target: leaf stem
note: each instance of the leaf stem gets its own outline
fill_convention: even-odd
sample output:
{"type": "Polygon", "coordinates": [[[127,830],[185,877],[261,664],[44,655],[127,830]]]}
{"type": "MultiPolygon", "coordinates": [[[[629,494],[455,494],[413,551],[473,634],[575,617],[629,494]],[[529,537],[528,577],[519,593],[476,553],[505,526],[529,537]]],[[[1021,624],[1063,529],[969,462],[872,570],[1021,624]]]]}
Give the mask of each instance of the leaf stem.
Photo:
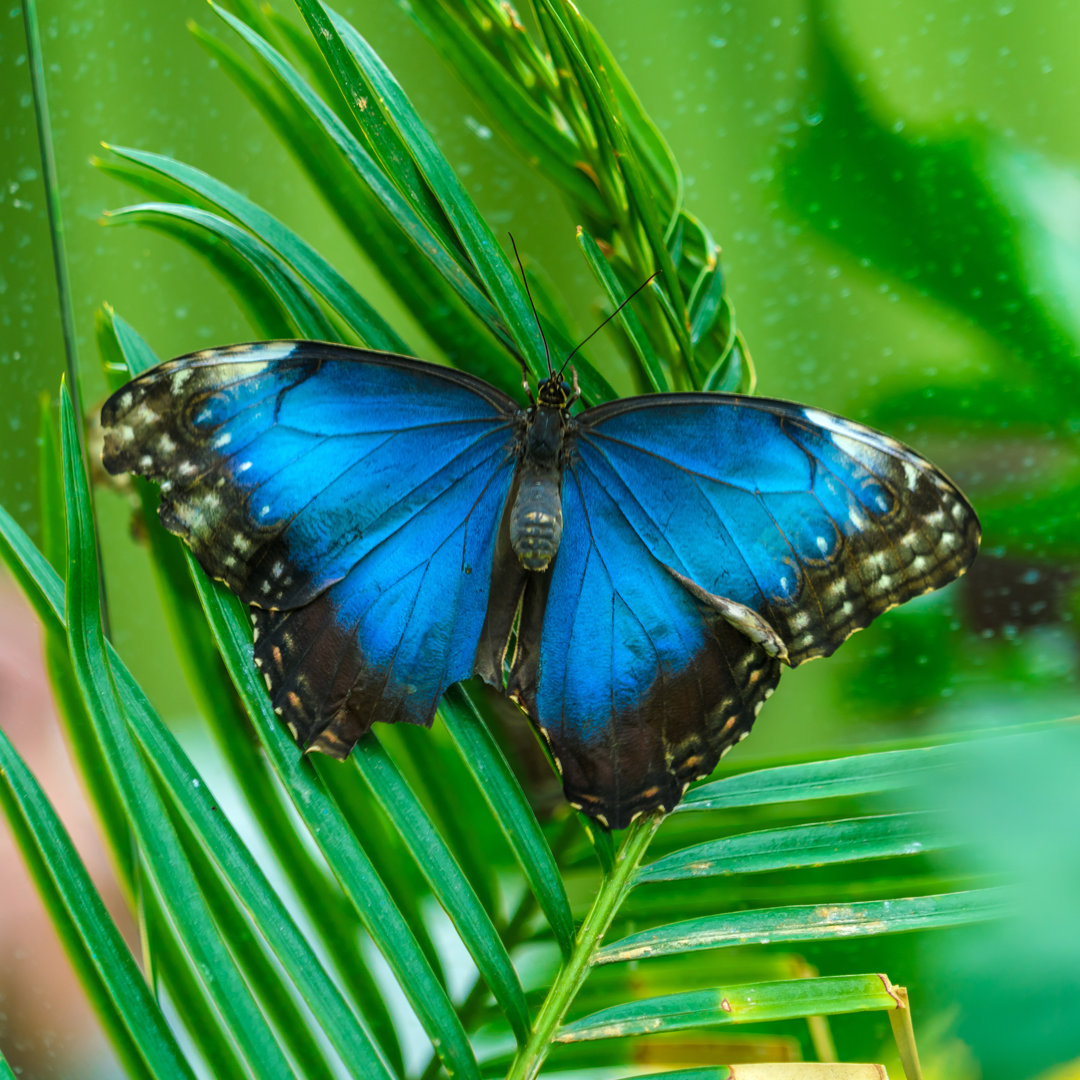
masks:
{"type": "Polygon", "coordinates": [[[528,1041],[517,1053],[505,1080],[534,1080],[550,1049],[553,1038],[588,974],[593,960],[613,919],[629,890],[632,878],[665,815],[659,811],[637,819],[627,830],[617,852],[613,869],[604,878],[592,905],[577,934],[574,950],[559,972],[538,1014],[528,1041]]]}
{"type": "MultiPolygon", "coordinates": [[[[49,227],[61,328],[65,349],[67,378],[76,406],[80,404],[75,321],[65,249],[66,233],[61,212],[59,184],[46,85],[46,68],[38,19],[37,3],[32,0],[22,0],[28,64],[30,74],[49,227]]],[[[85,440],[81,422],[77,427],[80,447],[85,440]]]]}

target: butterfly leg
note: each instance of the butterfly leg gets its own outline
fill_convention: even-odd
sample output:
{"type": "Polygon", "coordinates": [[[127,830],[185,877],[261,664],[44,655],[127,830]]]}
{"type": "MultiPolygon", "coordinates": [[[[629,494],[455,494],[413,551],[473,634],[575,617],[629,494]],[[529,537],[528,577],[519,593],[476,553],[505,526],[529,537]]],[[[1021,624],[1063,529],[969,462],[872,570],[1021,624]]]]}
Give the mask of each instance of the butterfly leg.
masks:
{"type": "Polygon", "coordinates": [[[664,569],[698,601],[719,614],[729,624],[747,638],[762,647],[767,654],[784,662],[788,661],[787,647],[777,631],[763,618],[749,607],[728,598],[709,593],[694,582],[665,564],[664,569]]]}

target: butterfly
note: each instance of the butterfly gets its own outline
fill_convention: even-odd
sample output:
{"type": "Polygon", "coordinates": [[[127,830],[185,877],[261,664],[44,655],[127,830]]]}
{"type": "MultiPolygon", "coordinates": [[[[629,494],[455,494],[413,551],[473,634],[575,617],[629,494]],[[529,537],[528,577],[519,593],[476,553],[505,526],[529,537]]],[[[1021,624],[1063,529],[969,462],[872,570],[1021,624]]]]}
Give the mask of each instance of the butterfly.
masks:
{"type": "Polygon", "coordinates": [[[664,393],[614,400],[575,412],[575,388],[551,368],[526,406],[475,376],[408,357],[313,341],[270,341],[200,351],[162,364],[121,387],[103,406],[104,464],[110,473],[134,472],[161,483],[161,523],[186,541],[205,570],[250,605],[255,651],[273,706],[303,748],[344,758],[375,721],[429,725],[446,687],[475,675],[510,695],[546,740],[570,802],[607,828],[622,828],[644,811],[674,808],[690,783],[711,773],[721,755],[746,736],[785,666],[826,655],[888,608],[953,581],[973,562],[981,533],[976,513],[954,484],[920,455],[887,436],[829,413],[783,401],[719,393],[664,393]]]}

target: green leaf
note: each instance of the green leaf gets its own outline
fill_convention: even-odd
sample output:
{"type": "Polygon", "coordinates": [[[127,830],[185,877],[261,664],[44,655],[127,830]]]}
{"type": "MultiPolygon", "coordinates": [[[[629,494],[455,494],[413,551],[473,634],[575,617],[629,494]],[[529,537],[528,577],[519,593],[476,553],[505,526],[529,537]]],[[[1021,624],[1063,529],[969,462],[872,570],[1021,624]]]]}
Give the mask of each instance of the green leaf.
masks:
{"type": "Polygon", "coordinates": [[[357,745],[350,757],[389,816],[422,871],[434,894],[449,916],[510,1023],[519,1042],[525,1042],[529,1029],[529,1015],[521,985],[507,953],[491,921],[446,843],[437,831],[416,796],[374,735],[371,731],[357,745]]]}
{"type": "MultiPolygon", "coordinates": [[[[443,962],[425,918],[425,911],[431,892],[415,861],[404,857],[401,837],[365,783],[358,783],[353,768],[343,768],[332,759],[311,755],[308,759],[319,781],[338,808],[350,832],[363,840],[363,848],[375,872],[383,882],[436,977],[444,987],[448,984],[443,962]]],[[[344,899],[349,917],[349,935],[356,934],[355,912],[350,901],[344,899]]],[[[340,895],[342,891],[332,884],[332,892],[340,895]]]]}
{"type": "Polygon", "coordinates": [[[393,738],[396,744],[395,760],[409,775],[409,781],[415,791],[422,796],[425,807],[433,822],[453,851],[481,901],[500,926],[505,894],[501,886],[499,870],[506,865],[506,857],[512,854],[484,796],[456,749],[445,724],[433,724],[432,729],[407,728],[389,729],[384,739],[393,738]],[[434,775],[441,779],[437,785],[429,781],[434,775]]]}
{"type": "Polygon", "coordinates": [[[460,684],[447,689],[439,712],[517,858],[564,955],[570,955],[574,939],[574,923],[561,875],[549,846],[517,779],[490,734],[468,692],[460,684]]]}
{"type": "Polygon", "coordinates": [[[239,973],[205,903],[149,772],[140,758],[126,720],[107,657],[99,609],[100,596],[92,510],[69,396],[61,389],[61,422],[68,529],[68,574],[65,611],[69,645],[75,670],[112,781],[119,791],[153,883],[163,899],[186,949],[190,952],[223,1020],[232,1032],[250,1068],[257,1073],[284,1077],[294,1075],[239,973]]]}
{"type": "MultiPolygon", "coordinates": [[[[394,77],[362,37],[347,23],[336,15],[330,16],[319,0],[296,0],[310,27],[319,26],[317,41],[332,66],[331,56],[344,44],[358,69],[367,79],[375,96],[385,105],[385,113],[411,158],[415,163],[453,227],[458,239],[510,333],[512,339],[538,377],[547,376],[546,363],[531,311],[515,278],[511,264],[394,77]]],[[[402,176],[390,169],[391,176],[400,184],[402,176]]]]}
{"type": "MultiPolygon", "coordinates": [[[[647,183],[636,154],[627,137],[616,96],[606,78],[600,58],[593,55],[595,32],[572,4],[560,0],[558,10],[552,0],[538,0],[538,8],[546,13],[548,25],[557,37],[589,108],[595,132],[608,143],[612,160],[617,163],[627,203],[646,239],[650,254],[649,267],[636,263],[639,271],[661,270],[661,283],[656,294],[667,302],[661,306],[669,315],[668,326],[679,345],[679,356],[687,366],[693,355],[677,271],[664,238],[669,222],[661,222],[657,204],[657,191],[647,183]]],[[[637,238],[629,229],[623,229],[623,240],[634,250],[637,238]]],[[[672,209],[666,206],[663,212],[670,214],[672,209]]]]}
{"type": "MultiPolygon", "coordinates": [[[[617,317],[634,349],[640,363],[640,367],[655,392],[664,392],[670,389],[669,381],[661,363],[654,351],[640,320],[629,304],[619,311],[617,317]]],[[[627,295],[596,242],[589,234],[579,227],[577,233],[579,243],[594,274],[604,289],[614,310],[625,300],[627,295]]]]}
{"type": "Polygon", "coordinates": [[[500,131],[530,165],[539,168],[576,203],[585,209],[591,221],[608,223],[609,215],[596,187],[579,168],[580,152],[574,140],[555,124],[550,113],[523,85],[516,74],[511,74],[496,57],[491,35],[502,32],[511,48],[521,39],[529,40],[515,18],[491,21],[487,40],[474,36],[473,24],[465,13],[452,10],[436,0],[421,0],[403,7],[447,58],[463,82],[474,92],[476,99],[494,119],[500,131]]]}
{"type": "MultiPolygon", "coordinates": [[[[392,118],[456,231],[461,245],[484,284],[485,290],[501,314],[517,353],[523,355],[530,370],[539,380],[548,377],[548,361],[536,324],[536,319],[516,278],[512,264],[425,127],[397,82],[365,40],[347,22],[335,15],[335,25],[356,61],[370,79],[376,90],[386,100],[392,118]]],[[[605,379],[583,358],[578,372],[583,392],[593,400],[614,396],[605,379]]],[[[302,5],[321,5],[318,0],[296,0],[302,5]]]]}
{"type": "Polygon", "coordinates": [[[752,360],[741,335],[736,329],[733,305],[726,298],[722,307],[723,318],[719,325],[726,327],[720,343],[719,357],[703,379],[701,390],[731,393],[753,393],[756,387],[756,374],[752,360]]]}
{"type": "MultiPolygon", "coordinates": [[[[712,252],[706,265],[702,270],[692,289],[689,301],[689,310],[692,342],[696,346],[710,333],[722,312],[724,301],[724,277],[719,258],[719,250],[712,252]]],[[[729,333],[733,333],[733,327],[729,319],[729,333]]]]}
{"type": "Polygon", "coordinates": [[[189,554],[191,572],[228,669],[258,731],[261,742],[278,779],[373,940],[382,953],[449,1071],[469,1078],[479,1077],[475,1059],[462,1027],[443,988],[356,837],[351,832],[338,807],[318,781],[275,716],[250,657],[250,637],[237,600],[209,582],[189,554]]]}
{"type": "Polygon", "coordinates": [[[169,1000],[176,1011],[178,1034],[183,1031],[192,1047],[197,1046],[202,1060],[214,1062],[215,1080],[220,1074],[221,1080],[249,1080],[249,1074],[238,1047],[225,1025],[221,1023],[209,992],[200,977],[194,960],[183,948],[172,928],[159,893],[150,884],[141,890],[138,906],[138,916],[147,975],[154,985],[168,988],[169,1000]]]}
{"type": "Polygon", "coordinates": [[[365,183],[426,261],[432,264],[465,302],[504,343],[513,347],[496,309],[456,261],[452,258],[355,137],[314,93],[280,54],[244,23],[215,5],[211,5],[216,14],[241,35],[304,107],[311,120],[337,148],[353,169],[357,177],[365,183]]]}
{"type": "Polygon", "coordinates": [[[455,61],[463,82],[479,103],[502,121],[502,132],[530,162],[554,178],[575,217],[585,220],[587,231],[611,244],[611,264],[623,286],[658,268],[664,270],[664,301],[646,295],[641,321],[647,325],[652,354],[669,356],[673,334],[680,347],[669,361],[678,367],[692,360],[692,370],[678,373],[681,384],[725,390],[746,388],[748,360],[735,332],[729,304],[718,319],[711,299],[722,290],[722,279],[701,295],[710,297],[697,312],[700,343],[690,340],[686,296],[716,264],[717,246],[705,228],[682,208],[683,181],[675,160],[600,36],[572,5],[547,3],[533,6],[547,53],[538,48],[512,9],[485,2],[476,10],[423,0],[405,7],[441,49],[455,61]],[[575,149],[570,179],[560,152],[567,141],[575,149]],[[595,178],[582,195],[581,174],[595,178]],[[524,123],[508,111],[524,113],[524,123]],[[642,248],[643,231],[651,251],[642,248]]]}
{"type": "Polygon", "coordinates": [[[663,812],[656,811],[636,817],[623,833],[612,872],[606,874],[576,937],[573,953],[562,965],[537,1015],[528,1043],[519,1049],[506,1076],[506,1080],[533,1080],[552,1045],[556,1032],[573,1000],[588,976],[598,945],[605,935],[629,888],[630,882],[656,832],[666,818],[663,812]]]}
{"type": "Polygon", "coordinates": [[[302,282],[289,266],[258,238],[218,215],[198,208],[172,203],[145,203],[110,212],[109,220],[119,223],[130,221],[152,223],[159,219],[183,223],[223,244],[257,274],[267,289],[290,315],[298,335],[307,339],[337,341],[339,335],[302,282]]]}
{"type": "Polygon", "coordinates": [[[664,211],[673,219],[683,205],[683,193],[684,183],[681,171],[670,149],[654,123],[645,111],[636,93],[608,47],[594,27],[578,13],[578,21],[587,27],[592,50],[600,65],[617,104],[617,113],[623,124],[647,174],[650,189],[663,200],[664,211]]]}
{"type": "MultiPolygon", "coordinates": [[[[409,133],[401,130],[403,113],[413,109],[400,92],[400,88],[385,69],[373,76],[352,45],[347,46],[342,37],[343,26],[339,17],[330,13],[318,0],[297,0],[297,6],[336,83],[342,98],[370,152],[381,168],[447,250],[453,252],[458,245],[444,214],[446,208],[428,186],[422,167],[418,169],[409,133]],[[386,96],[383,83],[389,78],[398,92],[396,96],[386,96]]],[[[417,119],[415,124],[427,135],[417,119]]]]}
{"type": "Polygon", "coordinates": [[[1008,910],[1005,890],[991,888],[939,895],[847,904],[828,904],[732,912],[680,922],[633,934],[598,951],[596,963],[612,963],[690,951],[760,943],[800,942],[885,934],[969,924],[1002,917],[1008,910]]]}
{"type": "Polygon", "coordinates": [[[615,849],[613,837],[610,831],[604,829],[597,823],[582,813],[578,813],[578,818],[600,864],[602,872],[606,875],[611,873],[615,865],[615,849]]]}
{"type": "MultiPolygon", "coordinates": [[[[197,833],[175,805],[172,820],[206,902],[244,977],[300,1075],[306,1080],[331,1080],[337,1074],[325,1055],[325,1048],[310,1027],[307,1012],[298,1001],[293,987],[282,977],[277,962],[264,947],[263,938],[250,922],[244,909],[211,859],[207,835],[197,833]]],[[[270,919],[288,917],[284,905],[271,902],[269,883],[256,872],[254,886],[249,879],[247,896],[263,891],[257,908],[260,926],[274,926],[270,919]]],[[[361,1032],[361,1038],[368,1050],[367,1063],[377,1074],[388,1075],[388,1071],[372,1050],[370,1040],[361,1032]]],[[[317,976],[304,981],[333,987],[323,971],[317,976]]],[[[300,954],[304,962],[317,965],[314,953],[301,947],[300,954]]],[[[307,997],[307,1005],[322,1008],[320,997],[307,997]]],[[[269,933],[280,943],[287,935],[269,933]]],[[[241,860],[235,860],[229,869],[234,871],[241,860]]],[[[357,1029],[356,1020],[351,1018],[350,1028],[357,1029]]]]}
{"type": "MultiPolygon", "coordinates": [[[[39,618],[44,630],[44,655],[53,697],[72,758],[82,775],[95,778],[85,786],[110,849],[114,854],[114,864],[124,896],[130,900],[136,889],[136,853],[127,816],[115,786],[111,785],[72,665],[63,621],[53,617],[49,599],[40,593],[28,568],[5,542],[0,539],[0,555],[9,566],[39,618]]],[[[67,549],[64,485],[57,409],[51,401],[42,400],[39,459],[41,466],[42,546],[59,587],[52,598],[60,612],[63,606],[63,586],[56,574],[66,569],[67,549]]],[[[14,522],[0,516],[0,535],[14,522]]],[[[26,548],[41,558],[36,548],[27,541],[26,548]]]]}
{"type": "Polygon", "coordinates": [[[162,155],[111,145],[110,150],[118,156],[162,175],[193,194],[207,201],[211,209],[231,217],[260,239],[275,255],[289,264],[318,292],[334,311],[356,334],[362,343],[374,349],[410,354],[406,345],[352,285],[305,241],[264,210],[220,181],[195,168],[162,155]]]}
{"type": "MultiPolygon", "coordinates": [[[[546,355],[532,312],[511,263],[393,76],[366,42],[351,25],[334,14],[334,24],[358,65],[367,75],[376,91],[387,102],[389,114],[454,228],[462,247],[500,314],[516,353],[522,356],[537,379],[547,378],[548,370],[546,355]]],[[[606,381],[583,357],[579,365],[579,378],[583,392],[591,400],[605,400],[615,395],[606,381]]],[[[296,0],[301,7],[322,6],[318,0],[296,0]]],[[[551,345],[557,349],[561,343],[557,336],[551,345]]]]}
{"type": "Polygon", "coordinates": [[[957,752],[955,746],[944,745],[922,748],[879,752],[752,771],[704,784],[691,789],[675,812],[746,807],[813,799],[872,794],[912,786],[925,781],[927,774],[944,769],[955,761],[957,752]]]}
{"type": "Polygon", "coordinates": [[[940,818],[927,812],[910,812],[798,825],[730,836],[685,848],[645,866],[637,874],[635,884],[699,877],[782,870],[916,854],[950,846],[940,818]]]}
{"type": "Polygon", "coordinates": [[[885,975],[849,975],[843,976],[747,984],[648,998],[603,1010],[563,1027],[556,1036],[558,1042],[571,1042],[684,1030],[690,1028],[784,1020],[867,1011],[895,1010],[903,1006],[885,975]]]}
{"type": "Polygon", "coordinates": [[[0,731],[0,804],[68,955],[115,1050],[130,1075],[165,1078],[190,1078],[194,1077],[128,949],[61,822],[36,781],[4,734],[0,731]]]}

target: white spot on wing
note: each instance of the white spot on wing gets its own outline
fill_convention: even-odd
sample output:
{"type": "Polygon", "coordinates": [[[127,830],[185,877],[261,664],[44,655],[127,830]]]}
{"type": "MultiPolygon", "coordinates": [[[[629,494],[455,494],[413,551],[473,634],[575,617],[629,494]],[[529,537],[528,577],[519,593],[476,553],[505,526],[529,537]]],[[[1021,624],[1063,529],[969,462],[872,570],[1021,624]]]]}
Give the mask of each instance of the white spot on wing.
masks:
{"type": "Polygon", "coordinates": [[[245,365],[245,373],[250,374],[253,368],[259,370],[264,369],[270,362],[285,358],[293,354],[296,349],[295,342],[271,342],[269,343],[257,343],[237,350],[236,355],[241,358],[247,353],[253,356],[258,356],[259,362],[251,361],[245,365]]]}
{"type": "Polygon", "coordinates": [[[839,418],[812,408],[803,408],[803,415],[809,422],[831,433],[845,435],[851,435],[843,421],[839,418]]]}

